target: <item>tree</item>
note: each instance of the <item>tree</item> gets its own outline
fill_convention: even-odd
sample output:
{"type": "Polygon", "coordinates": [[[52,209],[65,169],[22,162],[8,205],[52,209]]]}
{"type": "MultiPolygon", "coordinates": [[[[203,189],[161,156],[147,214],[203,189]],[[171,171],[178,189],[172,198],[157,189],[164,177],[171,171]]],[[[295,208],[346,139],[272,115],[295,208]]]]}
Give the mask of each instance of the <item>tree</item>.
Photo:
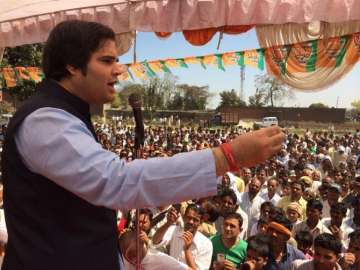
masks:
{"type": "Polygon", "coordinates": [[[352,103],[351,101],[351,106],[359,112],[360,112],[360,98],[359,100],[354,100],[352,103]]]}
{"type": "Polygon", "coordinates": [[[265,101],[265,94],[264,90],[261,90],[257,88],[255,93],[254,95],[249,97],[249,106],[252,107],[261,107],[265,106],[266,102],[265,101]]]}
{"type": "Polygon", "coordinates": [[[126,109],[130,108],[128,102],[128,97],[133,93],[134,93],[138,94],[143,97],[145,92],[144,86],[141,84],[134,84],[130,83],[130,84],[125,85],[118,95],[120,100],[120,106],[125,109],[126,109]]]}
{"type": "MultiPolygon", "coordinates": [[[[20,66],[24,67],[33,66],[37,67],[41,66],[41,61],[42,55],[43,45],[39,44],[34,44],[32,45],[25,45],[12,48],[6,48],[0,67],[4,67],[8,66],[13,67],[20,66]]],[[[3,91],[8,93],[11,96],[13,104],[16,108],[17,101],[23,101],[27,99],[34,94],[36,85],[35,81],[29,80],[25,80],[19,79],[15,87],[11,88],[3,87],[3,91]]]]}
{"type": "Polygon", "coordinates": [[[221,101],[219,107],[244,107],[246,106],[246,102],[242,100],[241,99],[236,93],[234,89],[233,89],[229,91],[223,91],[219,94],[221,98],[221,101]]]}
{"type": "Polygon", "coordinates": [[[320,102],[318,103],[313,103],[308,107],[311,108],[330,108],[328,106],[320,102]]]}
{"type": "Polygon", "coordinates": [[[177,89],[181,92],[183,96],[183,100],[184,110],[205,110],[208,100],[211,96],[208,86],[198,86],[183,84],[179,85],[177,85],[177,89]]]}
{"type": "Polygon", "coordinates": [[[277,104],[281,104],[281,102],[285,99],[295,98],[292,88],[282,82],[274,77],[265,74],[263,75],[256,75],[255,78],[255,85],[258,90],[259,88],[259,93],[264,93],[264,100],[265,104],[270,104],[271,107],[273,107],[277,104]]]}

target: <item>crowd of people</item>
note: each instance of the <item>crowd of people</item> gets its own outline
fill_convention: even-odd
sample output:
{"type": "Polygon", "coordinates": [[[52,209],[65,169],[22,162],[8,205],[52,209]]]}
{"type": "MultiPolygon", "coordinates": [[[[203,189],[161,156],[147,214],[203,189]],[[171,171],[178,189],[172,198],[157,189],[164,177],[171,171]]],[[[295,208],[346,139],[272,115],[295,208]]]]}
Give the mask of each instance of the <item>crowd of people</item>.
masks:
{"type": "MultiPolygon", "coordinates": [[[[279,154],[265,163],[253,168],[242,168],[238,171],[227,173],[219,180],[217,197],[200,198],[174,205],[161,205],[153,209],[141,209],[139,218],[140,238],[145,247],[141,254],[143,269],[324,269],[360,269],[360,132],[337,135],[332,132],[312,132],[308,130],[303,135],[287,132],[287,137],[279,154]]],[[[183,127],[175,128],[148,126],[145,131],[145,140],[141,158],[169,157],[181,152],[194,151],[216,146],[229,141],[239,135],[251,131],[243,128],[210,129],[183,127]]],[[[95,124],[96,134],[103,147],[118,154],[120,158],[131,162],[136,156],[134,145],[134,133],[131,127],[115,123],[110,125],[95,124]]],[[[118,215],[119,240],[127,269],[135,269],[136,254],[134,245],[136,237],[135,231],[136,223],[134,210],[120,209],[118,215]]]]}
{"type": "MultiPolygon", "coordinates": [[[[135,209],[118,209],[119,244],[126,269],[135,269],[137,251],[140,252],[142,269],[257,269],[305,269],[360,269],[360,133],[350,133],[339,136],[331,132],[312,132],[308,130],[301,136],[294,133],[286,132],[286,140],[280,153],[265,163],[253,168],[242,168],[238,171],[227,173],[218,179],[218,193],[215,197],[199,198],[173,205],[161,205],[152,209],[140,209],[139,221],[136,220],[135,209]],[[136,237],[140,237],[142,245],[139,251],[135,247],[136,237]],[[138,221],[141,231],[139,235],[134,232],[138,221]]],[[[211,129],[183,127],[148,126],[145,130],[145,139],[144,146],[139,158],[145,159],[161,157],[169,157],[181,152],[194,151],[216,146],[229,141],[239,135],[251,131],[240,127],[219,129],[211,129]]],[[[120,158],[130,162],[137,157],[134,147],[135,134],[132,126],[125,126],[119,121],[111,124],[94,123],[95,129],[98,140],[104,148],[118,154],[120,158]]],[[[2,229],[1,245],[3,248],[7,241],[6,232],[2,229]]],[[[4,224],[4,216],[1,214],[1,223],[4,224]]]]}

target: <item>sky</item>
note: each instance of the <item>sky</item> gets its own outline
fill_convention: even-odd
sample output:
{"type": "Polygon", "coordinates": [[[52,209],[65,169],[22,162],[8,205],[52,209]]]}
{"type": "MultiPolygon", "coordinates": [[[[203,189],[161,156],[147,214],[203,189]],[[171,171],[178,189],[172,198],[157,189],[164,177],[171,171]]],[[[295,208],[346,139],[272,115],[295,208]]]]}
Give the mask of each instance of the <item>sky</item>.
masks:
{"type": "MultiPolygon", "coordinates": [[[[153,33],[147,33],[141,32],[137,34],[137,43],[136,52],[138,61],[149,60],[157,60],[169,58],[177,58],[191,56],[200,56],[215,53],[220,53],[232,51],[239,51],[259,48],[255,30],[251,30],[246,33],[238,35],[224,35],[218,51],[217,47],[219,36],[215,35],[210,42],[203,46],[193,46],[187,42],[181,33],[175,33],[166,39],[160,39],[153,33]]],[[[297,107],[308,107],[310,104],[320,102],[332,107],[345,108],[351,108],[351,102],[360,98],[360,65],[358,64],[344,77],[336,83],[328,88],[317,92],[306,93],[295,91],[295,97],[290,100],[284,100],[284,106],[297,107]]],[[[208,85],[210,92],[214,94],[208,105],[208,108],[216,108],[220,101],[219,93],[224,90],[229,90],[234,89],[239,92],[240,86],[240,67],[227,67],[225,72],[215,68],[209,67],[205,70],[199,65],[191,65],[188,69],[184,68],[172,68],[171,70],[174,75],[178,77],[178,83],[181,83],[201,86],[208,85]]],[[[245,71],[244,94],[246,102],[249,96],[253,95],[255,91],[254,80],[256,74],[260,75],[266,73],[266,68],[264,71],[246,66],[245,71]]],[[[133,48],[119,58],[121,63],[131,63],[133,60],[133,48]]]]}

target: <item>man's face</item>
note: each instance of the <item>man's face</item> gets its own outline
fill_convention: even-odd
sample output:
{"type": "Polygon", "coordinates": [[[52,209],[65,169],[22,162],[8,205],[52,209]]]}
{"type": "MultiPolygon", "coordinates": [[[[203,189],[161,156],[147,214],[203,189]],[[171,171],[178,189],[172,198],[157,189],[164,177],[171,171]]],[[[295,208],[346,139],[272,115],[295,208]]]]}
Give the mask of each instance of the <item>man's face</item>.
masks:
{"type": "Polygon", "coordinates": [[[251,269],[254,270],[259,270],[263,269],[263,268],[267,263],[267,258],[265,258],[259,255],[255,250],[249,249],[248,248],[247,253],[246,262],[251,262],[253,266],[255,267],[251,269]]]}
{"type": "Polygon", "coordinates": [[[287,209],[286,214],[288,219],[293,223],[295,223],[300,217],[300,216],[296,210],[291,209],[287,209]]]}
{"type": "Polygon", "coordinates": [[[292,184],[291,187],[291,197],[293,198],[300,199],[300,198],[302,195],[302,189],[300,184],[292,184]]]}
{"type": "Polygon", "coordinates": [[[140,214],[139,219],[139,224],[140,230],[147,232],[150,230],[150,224],[151,226],[149,216],[145,214],[140,214]]]}
{"type": "Polygon", "coordinates": [[[276,191],[278,187],[278,182],[275,180],[271,180],[269,181],[268,182],[268,191],[270,194],[274,194],[276,191]]]}
{"type": "Polygon", "coordinates": [[[321,215],[323,213],[319,210],[314,208],[307,208],[306,211],[307,219],[313,223],[317,223],[321,219],[321,215]]]}
{"type": "Polygon", "coordinates": [[[245,180],[249,181],[251,177],[251,170],[249,169],[245,169],[243,174],[244,180],[245,180]]]}
{"type": "Polygon", "coordinates": [[[253,195],[256,195],[259,191],[261,187],[261,183],[258,179],[254,179],[250,182],[249,187],[249,193],[253,195]]]}
{"type": "Polygon", "coordinates": [[[287,242],[288,238],[288,236],[283,233],[280,232],[276,230],[271,227],[268,227],[267,230],[267,235],[271,237],[272,241],[271,242],[272,246],[274,243],[275,245],[279,244],[283,244],[287,242]]]}
{"type": "Polygon", "coordinates": [[[227,213],[231,212],[235,209],[236,205],[236,203],[232,200],[230,196],[223,196],[221,202],[221,212],[224,216],[227,213]]]}
{"type": "Polygon", "coordinates": [[[194,235],[196,232],[201,222],[201,215],[197,212],[193,210],[189,209],[185,214],[183,218],[184,222],[184,229],[185,231],[189,231],[194,235]]]}
{"type": "Polygon", "coordinates": [[[315,269],[328,270],[333,270],[335,265],[337,261],[337,256],[333,251],[319,247],[315,246],[314,259],[315,269]]]}
{"type": "Polygon", "coordinates": [[[226,239],[236,239],[240,233],[242,229],[241,228],[239,225],[239,221],[237,219],[233,218],[228,218],[223,221],[222,232],[222,237],[226,239]]]}
{"type": "Polygon", "coordinates": [[[334,191],[330,189],[328,192],[327,196],[328,202],[330,206],[336,203],[337,202],[338,202],[340,195],[339,193],[334,191]]]}
{"type": "Polygon", "coordinates": [[[72,75],[72,82],[75,89],[70,89],[76,92],[77,95],[90,104],[103,104],[114,100],[115,90],[114,85],[119,75],[125,72],[125,67],[117,63],[117,54],[115,42],[109,39],[100,43],[100,48],[92,54],[87,65],[87,71],[86,76],[82,74],[80,69],[76,69],[72,75]]]}
{"type": "Polygon", "coordinates": [[[338,211],[330,210],[331,222],[332,225],[337,225],[335,226],[340,227],[342,223],[344,217],[346,217],[340,212],[342,211],[338,211]]]}

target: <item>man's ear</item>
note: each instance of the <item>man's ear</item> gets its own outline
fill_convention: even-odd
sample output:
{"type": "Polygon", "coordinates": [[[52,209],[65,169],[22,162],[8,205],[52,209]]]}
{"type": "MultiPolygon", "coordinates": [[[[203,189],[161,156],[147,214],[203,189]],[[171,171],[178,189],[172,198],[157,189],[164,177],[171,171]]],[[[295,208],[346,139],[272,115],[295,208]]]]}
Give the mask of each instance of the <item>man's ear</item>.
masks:
{"type": "Polygon", "coordinates": [[[73,76],[77,74],[80,70],[79,69],[74,67],[70,65],[66,65],[66,70],[73,76]]]}

